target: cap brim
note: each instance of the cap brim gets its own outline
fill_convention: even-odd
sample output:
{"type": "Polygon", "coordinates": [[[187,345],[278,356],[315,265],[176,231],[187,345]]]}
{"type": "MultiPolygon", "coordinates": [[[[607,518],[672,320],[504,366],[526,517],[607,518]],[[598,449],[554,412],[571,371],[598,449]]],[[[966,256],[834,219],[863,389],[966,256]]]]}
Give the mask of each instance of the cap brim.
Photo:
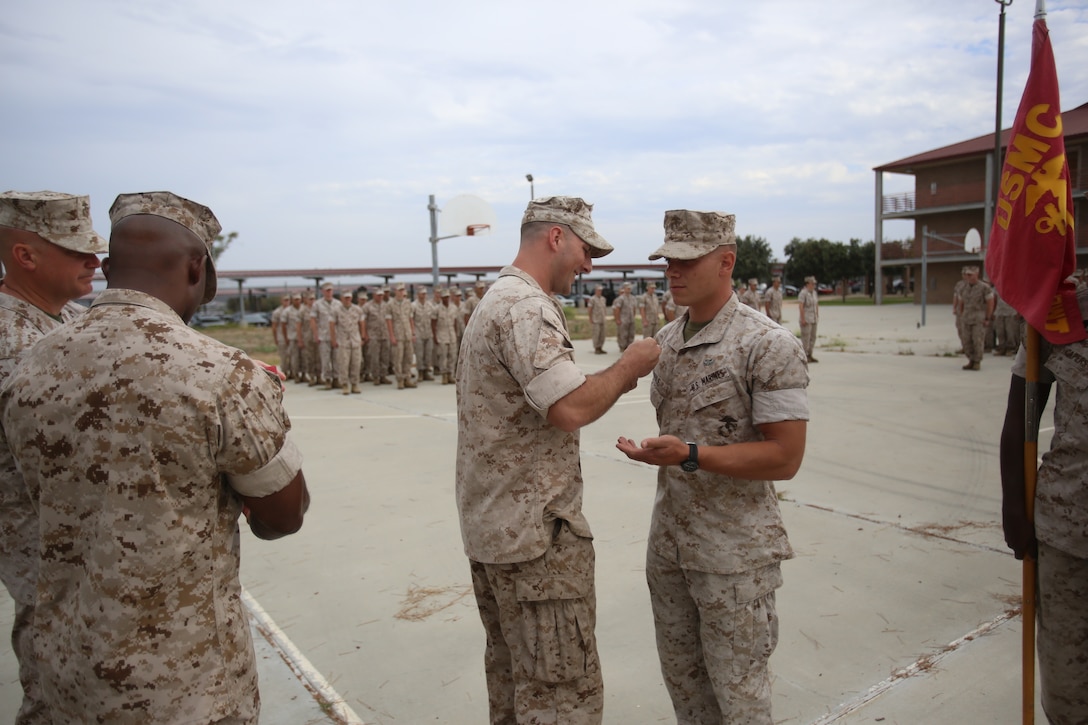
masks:
{"type": "Polygon", "coordinates": [[[709,244],[685,241],[681,242],[671,241],[663,244],[648,257],[651,262],[659,259],[694,260],[706,255],[725,244],[709,244]]]}

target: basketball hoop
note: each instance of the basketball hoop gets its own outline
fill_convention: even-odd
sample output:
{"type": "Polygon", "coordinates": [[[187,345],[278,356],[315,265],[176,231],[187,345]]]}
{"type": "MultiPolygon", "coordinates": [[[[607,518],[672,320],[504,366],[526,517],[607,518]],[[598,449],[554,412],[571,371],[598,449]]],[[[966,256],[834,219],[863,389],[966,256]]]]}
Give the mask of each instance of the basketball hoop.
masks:
{"type": "Polygon", "coordinates": [[[466,236],[475,236],[489,233],[490,229],[490,224],[469,224],[466,229],[466,236]]]}

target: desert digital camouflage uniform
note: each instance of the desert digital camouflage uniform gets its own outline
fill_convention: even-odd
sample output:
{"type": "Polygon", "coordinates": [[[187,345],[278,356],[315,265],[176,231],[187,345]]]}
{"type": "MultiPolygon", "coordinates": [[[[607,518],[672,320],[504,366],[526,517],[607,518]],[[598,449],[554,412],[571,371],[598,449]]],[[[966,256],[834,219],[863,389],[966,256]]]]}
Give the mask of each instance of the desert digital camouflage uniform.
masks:
{"type": "Polygon", "coordinates": [[[604,352],[604,347],[606,336],[606,323],[607,301],[603,295],[598,295],[595,293],[587,302],[587,306],[589,318],[592,328],[592,335],[594,350],[597,354],[604,352]]]}
{"type": "Polygon", "coordinates": [[[434,364],[434,342],[431,321],[433,317],[433,303],[426,296],[425,289],[417,292],[417,298],[412,304],[412,318],[416,337],[414,348],[418,376],[420,380],[433,380],[434,364]]]}
{"type": "MultiPolygon", "coordinates": [[[[0,577],[13,601],[15,609],[11,640],[19,665],[19,675],[25,696],[23,704],[15,723],[47,723],[51,721],[43,706],[38,664],[35,659],[32,639],[39,556],[39,519],[7,443],[0,437],[0,566],[0,577]]],[[[60,321],[33,305],[5,293],[0,285],[0,387],[8,379],[17,364],[36,342],[49,332],[86,311],[80,304],[70,302],[63,308],[60,321]]]]}
{"type": "Polygon", "coordinates": [[[279,366],[282,372],[289,378],[293,375],[289,368],[289,360],[290,356],[286,334],[285,317],[290,306],[290,299],[288,295],[284,295],[281,301],[281,306],[276,308],[270,316],[270,324],[280,361],[279,366]]]}
{"type": "MultiPolygon", "coordinates": [[[[1053,415],[1054,430],[1049,451],[1044,453],[1038,470],[1034,515],[1035,536],[1038,542],[1038,569],[1037,646],[1043,709],[1052,723],[1088,723],[1088,659],[1084,656],[1088,648],[1088,502],[1088,341],[1052,346],[1044,341],[1039,376],[1040,383],[1056,384],[1053,415]]],[[[1026,378],[1026,350],[1021,346],[1012,370],[1013,375],[1026,378]]],[[[1084,292],[1080,292],[1082,314],[1086,313],[1084,292]]]]}
{"type": "Polygon", "coordinates": [[[773,285],[765,290],[764,301],[764,310],[768,317],[778,323],[782,322],[782,312],[783,294],[780,286],[776,288],[773,285]]]}
{"type": "MultiPolygon", "coordinates": [[[[390,340],[394,372],[398,388],[415,387],[412,377],[412,360],[414,352],[414,328],[412,304],[406,297],[398,295],[386,304],[385,319],[387,327],[391,333],[390,340]]],[[[402,283],[397,289],[398,293],[405,291],[402,283]]]]}
{"type": "Polygon", "coordinates": [[[343,296],[334,308],[333,317],[338,345],[337,350],[337,378],[345,394],[359,391],[362,344],[361,329],[362,310],[360,306],[352,304],[350,294],[343,296]]]}
{"type": "Polygon", "coordinates": [[[301,295],[296,294],[291,297],[291,305],[282,316],[287,342],[288,356],[284,363],[285,371],[289,379],[293,379],[301,383],[304,379],[304,374],[301,365],[304,334],[301,325],[303,310],[301,303],[301,295]]]}
{"type": "Polygon", "coordinates": [[[643,328],[643,337],[654,337],[659,329],[661,312],[659,300],[656,295],[656,286],[650,285],[645,293],[641,298],[639,306],[643,328]]]}
{"type": "Polygon", "coordinates": [[[547,422],[548,407],[585,383],[585,376],[574,363],[572,345],[561,308],[529,275],[510,265],[503,270],[473,314],[464,338],[464,359],[473,361],[457,369],[458,441],[456,488],[462,535],[488,643],[484,659],[493,722],[554,724],[601,723],[603,707],[603,687],[595,638],[594,556],[589,525],[582,513],[582,484],[578,432],[565,432],[547,422]],[[500,631],[501,622],[522,622],[523,632],[500,631]]]}
{"type": "Polygon", "coordinates": [[[374,297],[363,306],[363,313],[365,321],[365,328],[370,341],[368,345],[367,356],[367,367],[369,375],[375,385],[388,384],[386,376],[389,360],[388,354],[389,346],[388,333],[385,322],[384,302],[378,298],[382,293],[375,290],[374,297]]]}
{"type": "Polygon", "coordinates": [[[314,296],[308,292],[303,295],[302,318],[302,326],[305,345],[302,351],[302,368],[311,387],[317,385],[319,381],[320,365],[320,360],[318,352],[318,342],[317,315],[314,305],[314,296]]]}
{"type": "Polygon", "coordinates": [[[317,362],[318,382],[331,386],[335,375],[335,362],[331,346],[330,327],[330,320],[335,306],[341,304],[334,298],[328,301],[323,296],[313,303],[313,312],[318,338],[318,358],[317,362]]]}
{"type": "Polygon", "coordinates": [[[634,339],[634,327],[635,311],[637,304],[635,297],[631,295],[629,285],[625,284],[620,294],[615,297],[612,305],[613,313],[617,326],[617,343],[622,353],[634,339]]]}
{"type": "Polygon", "coordinates": [[[967,266],[961,269],[961,279],[954,285],[953,292],[953,306],[954,320],[958,338],[961,344],[961,352],[967,349],[968,344],[965,338],[965,334],[962,316],[962,295],[967,283],[965,278],[967,266]]]}
{"type": "Polygon", "coordinates": [[[970,365],[977,367],[984,355],[984,342],[987,330],[988,312],[988,302],[994,298],[993,292],[989,285],[977,279],[973,284],[969,282],[965,283],[960,295],[962,300],[960,317],[963,333],[964,353],[968,359],[970,365]]]}
{"type": "Polygon", "coordinates": [[[451,287],[450,306],[455,308],[456,312],[454,320],[454,326],[456,334],[456,340],[450,349],[450,365],[451,377],[457,368],[460,357],[460,348],[465,328],[465,319],[461,296],[461,292],[459,288],[455,286],[451,287]]]}
{"type": "Polygon", "coordinates": [[[740,294],[740,301],[754,310],[758,311],[762,311],[762,308],[760,296],[758,289],[753,289],[750,282],[748,287],[745,288],[740,294]]]}
{"type": "Polygon", "coordinates": [[[436,306],[434,321],[434,329],[436,352],[436,363],[443,378],[443,384],[453,383],[452,376],[455,371],[456,359],[456,350],[458,343],[456,328],[456,321],[459,314],[458,308],[449,302],[449,291],[444,289],[440,295],[442,302],[436,306]]]}
{"type": "MultiPolygon", "coordinates": [[[[780,513],[773,482],[741,480],[703,470],[687,473],[678,466],[659,467],[658,484],[648,543],[647,572],[663,675],[677,711],[680,723],[770,723],[770,681],[766,663],[779,638],[774,590],[781,584],[780,562],[793,556],[780,513]]],[[[657,337],[663,352],[654,373],[651,394],[661,434],[712,447],[762,439],[759,424],[809,419],[806,389],[809,381],[804,353],[793,334],[742,304],[735,293],[710,323],[684,342],[685,317],[666,326],[657,337]]]]}
{"type": "Polygon", "coordinates": [[[256,665],[238,579],[240,499],[237,494],[262,497],[283,489],[301,469],[301,456],[289,437],[279,382],[242,353],[190,329],[166,303],[135,290],[109,289],[100,294],[89,312],[40,342],[8,381],[0,396],[4,428],[33,498],[39,500],[41,553],[35,642],[42,665],[42,685],[56,723],[257,723],[259,707],[256,665]]]}
{"type": "Polygon", "coordinates": [[[816,362],[813,355],[819,320],[818,297],[816,289],[809,289],[806,281],[806,286],[800,290],[798,297],[799,315],[805,324],[801,326],[801,340],[802,346],[809,362],[816,362]]]}
{"type": "Polygon", "coordinates": [[[998,356],[1015,355],[1020,345],[1020,325],[1022,319],[1016,310],[1007,302],[998,296],[995,289],[994,294],[996,302],[994,313],[994,330],[996,338],[994,354],[998,356]]]}

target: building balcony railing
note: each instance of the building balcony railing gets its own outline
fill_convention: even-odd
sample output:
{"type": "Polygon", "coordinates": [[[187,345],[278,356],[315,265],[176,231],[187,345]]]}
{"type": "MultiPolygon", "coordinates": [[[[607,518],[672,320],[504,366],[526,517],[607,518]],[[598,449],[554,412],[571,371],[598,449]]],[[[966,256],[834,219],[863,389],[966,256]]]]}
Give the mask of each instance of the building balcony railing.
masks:
{"type": "Polygon", "coordinates": [[[887,214],[909,212],[914,211],[916,207],[916,201],[915,192],[905,192],[897,194],[884,195],[882,199],[882,213],[887,214]]]}

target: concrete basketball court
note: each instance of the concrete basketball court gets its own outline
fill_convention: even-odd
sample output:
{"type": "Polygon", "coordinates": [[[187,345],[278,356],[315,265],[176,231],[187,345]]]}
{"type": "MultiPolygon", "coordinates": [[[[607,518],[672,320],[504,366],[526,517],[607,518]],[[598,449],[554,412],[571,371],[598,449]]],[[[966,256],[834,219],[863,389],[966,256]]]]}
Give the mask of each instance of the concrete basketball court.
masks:
{"type": "MultiPolygon", "coordinates": [[[[961,371],[950,306],[929,306],[924,329],[918,306],[823,307],[810,392],[811,419],[805,461],[796,479],[778,484],[783,512],[797,557],[783,565],[785,585],[779,592],[780,643],[772,659],[776,723],[1020,723],[1020,567],[1002,543],[997,454],[1011,359],[987,356],[980,372],[961,371]]],[[[286,398],[314,502],[301,533],[277,542],[261,542],[244,531],[242,580],[261,619],[257,641],[263,704],[261,723],[280,725],[333,722],[400,724],[487,722],[487,700],[483,676],[483,638],[460,540],[453,489],[456,431],[454,387],[424,382],[415,391],[365,385],[361,395],[344,396],[290,383],[286,398]]],[[[586,514],[594,530],[597,556],[598,636],[606,689],[605,723],[675,723],[659,672],[643,568],[656,470],[627,460],[613,446],[619,434],[639,439],[656,433],[646,379],[600,420],[581,431],[586,514]]],[[[0,721],[11,721],[21,696],[10,647],[0,652],[0,721]]],[[[619,356],[612,338],[606,356],[593,355],[589,341],[575,342],[577,361],[588,373],[604,368],[619,356]]],[[[0,629],[10,630],[11,606],[4,593],[0,629]]],[[[786,304],[787,326],[797,330],[796,304],[786,304]]],[[[1050,411],[1046,413],[1040,451],[1049,447],[1050,411]]]]}

